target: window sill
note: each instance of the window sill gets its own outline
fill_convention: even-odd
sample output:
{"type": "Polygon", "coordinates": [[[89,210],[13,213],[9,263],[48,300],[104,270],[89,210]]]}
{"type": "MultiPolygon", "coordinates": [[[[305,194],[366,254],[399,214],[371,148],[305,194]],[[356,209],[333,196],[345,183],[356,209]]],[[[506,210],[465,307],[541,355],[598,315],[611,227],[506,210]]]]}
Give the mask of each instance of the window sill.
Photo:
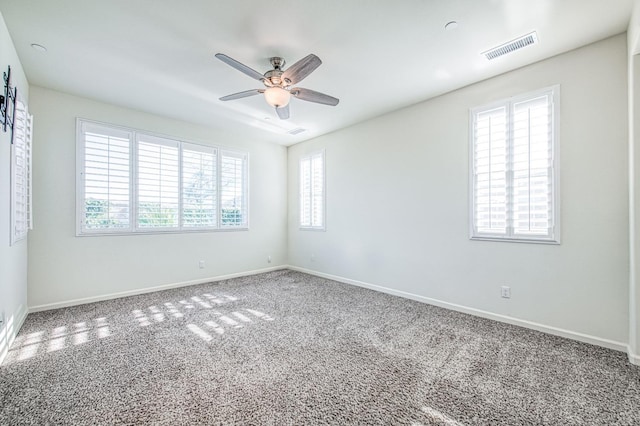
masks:
{"type": "Polygon", "coordinates": [[[561,244],[559,239],[537,239],[515,238],[502,237],[480,236],[471,236],[469,240],[482,241],[507,242],[514,243],[525,243],[536,244],[557,245],[561,244]]]}
{"type": "Polygon", "coordinates": [[[323,227],[299,227],[299,230],[304,231],[316,231],[325,232],[327,228],[323,227]]]}
{"type": "Polygon", "coordinates": [[[178,234],[190,234],[211,233],[224,232],[249,231],[249,227],[239,227],[237,228],[224,228],[188,230],[147,230],[127,231],[117,232],[119,231],[105,232],[76,232],[76,237],[114,236],[121,236],[144,235],[178,234]]]}

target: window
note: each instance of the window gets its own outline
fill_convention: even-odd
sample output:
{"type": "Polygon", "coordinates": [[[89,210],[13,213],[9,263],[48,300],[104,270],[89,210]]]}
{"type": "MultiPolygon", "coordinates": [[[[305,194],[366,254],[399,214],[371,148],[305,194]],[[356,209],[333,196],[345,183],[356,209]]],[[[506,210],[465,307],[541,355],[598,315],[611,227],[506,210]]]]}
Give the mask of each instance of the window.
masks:
{"type": "Polygon", "coordinates": [[[119,127],[78,119],[78,235],[120,233],[179,232],[200,231],[222,229],[246,229],[248,225],[248,157],[246,153],[224,150],[214,147],[185,142],[119,127]]]}
{"type": "Polygon", "coordinates": [[[242,226],[246,226],[247,210],[246,167],[247,161],[246,154],[227,151],[222,151],[221,160],[220,186],[221,220],[221,226],[225,228],[242,226]]]}
{"type": "Polygon", "coordinates": [[[471,238],[517,241],[542,242],[559,242],[558,214],[557,127],[559,87],[550,88],[471,110],[471,137],[472,191],[471,238]]]}
{"type": "Polygon", "coordinates": [[[325,199],[324,195],[325,191],[324,170],[324,151],[321,151],[302,158],[301,157],[299,170],[300,178],[300,227],[303,229],[312,229],[325,230],[325,199]]]}
{"type": "Polygon", "coordinates": [[[32,134],[33,116],[29,114],[26,103],[18,96],[15,106],[14,125],[12,137],[11,156],[11,221],[12,225],[11,236],[11,245],[26,238],[28,232],[32,227],[31,179],[32,151],[32,134]]]}
{"type": "Polygon", "coordinates": [[[137,210],[137,226],[141,229],[166,230],[174,230],[179,228],[180,193],[179,160],[180,143],[177,141],[145,135],[138,135],[136,144],[137,174],[137,198],[136,202],[137,210]]]}
{"type": "Polygon", "coordinates": [[[80,170],[82,180],[80,188],[81,194],[81,223],[83,232],[123,232],[131,229],[131,159],[132,133],[128,131],[112,128],[91,123],[83,122],[81,126],[82,140],[80,155],[83,164],[80,170]]]}
{"type": "Polygon", "coordinates": [[[183,143],[182,156],[182,195],[183,199],[182,210],[182,226],[189,229],[206,228],[214,228],[217,224],[217,150],[212,147],[183,143]]]}

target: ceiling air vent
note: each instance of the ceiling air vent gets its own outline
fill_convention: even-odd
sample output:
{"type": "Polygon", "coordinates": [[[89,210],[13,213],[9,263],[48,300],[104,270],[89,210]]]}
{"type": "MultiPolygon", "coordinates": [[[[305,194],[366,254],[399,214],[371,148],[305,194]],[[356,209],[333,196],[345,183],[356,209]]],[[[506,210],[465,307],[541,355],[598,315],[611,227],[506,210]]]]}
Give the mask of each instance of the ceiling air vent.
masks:
{"type": "Polygon", "coordinates": [[[489,50],[482,53],[488,60],[492,60],[504,55],[515,51],[530,45],[536,44],[538,40],[536,32],[535,31],[531,33],[489,50]]]}
{"type": "Polygon", "coordinates": [[[297,135],[306,131],[306,129],[302,128],[296,128],[287,132],[288,134],[293,135],[297,135]]]}

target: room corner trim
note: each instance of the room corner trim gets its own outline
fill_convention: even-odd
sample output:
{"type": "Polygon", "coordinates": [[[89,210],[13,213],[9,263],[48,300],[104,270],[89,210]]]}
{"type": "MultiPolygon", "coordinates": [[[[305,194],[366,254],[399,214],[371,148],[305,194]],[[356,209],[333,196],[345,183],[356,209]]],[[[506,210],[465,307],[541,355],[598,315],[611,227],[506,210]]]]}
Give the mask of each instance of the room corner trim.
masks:
{"type": "Polygon", "coordinates": [[[75,299],[47,304],[33,306],[29,307],[28,312],[31,313],[85,304],[114,299],[176,288],[213,282],[240,277],[253,275],[280,270],[287,269],[286,265],[267,268],[204,278],[155,286],[102,295],[84,298],[75,299]]]}
{"type": "Polygon", "coordinates": [[[636,355],[632,355],[627,344],[582,333],[546,325],[530,321],[468,307],[410,293],[360,281],[324,273],[295,266],[289,265],[289,269],[325,278],[344,283],[358,286],[405,298],[456,311],[538,331],[619,351],[628,353],[630,362],[636,364],[640,364],[640,358],[636,355]]]}

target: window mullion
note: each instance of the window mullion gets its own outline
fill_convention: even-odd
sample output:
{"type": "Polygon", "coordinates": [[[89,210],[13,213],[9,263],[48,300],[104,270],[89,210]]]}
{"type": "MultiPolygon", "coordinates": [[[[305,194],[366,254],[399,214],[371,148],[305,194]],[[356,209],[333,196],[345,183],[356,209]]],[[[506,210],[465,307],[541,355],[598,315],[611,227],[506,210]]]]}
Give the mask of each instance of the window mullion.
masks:
{"type": "Polygon", "coordinates": [[[130,162],[129,166],[131,179],[129,183],[130,189],[130,216],[131,214],[130,223],[130,231],[135,232],[139,230],[138,217],[138,205],[139,201],[138,192],[138,147],[139,141],[137,132],[132,132],[131,134],[132,140],[130,144],[130,162]]]}
{"type": "Polygon", "coordinates": [[[314,226],[313,221],[313,160],[310,156],[309,163],[309,179],[308,183],[309,187],[308,188],[309,210],[308,215],[309,213],[309,226],[312,227],[314,226]]]}
{"type": "Polygon", "coordinates": [[[309,211],[310,217],[310,226],[313,227],[317,226],[315,222],[314,223],[315,217],[314,218],[315,204],[315,167],[314,156],[310,156],[310,180],[309,184],[310,212],[309,211]]]}
{"type": "Polygon", "coordinates": [[[527,192],[528,198],[528,207],[527,211],[528,215],[528,231],[531,231],[532,222],[531,199],[532,184],[531,167],[531,109],[527,109],[527,145],[528,167],[528,188],[527,192]]]}
{"type": "Polygon", "coordinates": [[[221,201],[222,195],[222,154],[221,150],[217,150],[216,153],[216,201],[216,206],[217,212],[216,214],[217,228],[220,229],[222,228],[222,205],[221,201]]]}
{"type": "Polygon", "coordinates": [[[178,230],[182,231],[183,229],[183,174],[183,143],[178,141],[178,230]]]}
{"type": "MultiPolygon", "coordinates": [[[[489,157],[489,216],[489,229],[493,229],[493,169],[492,165],[491,157],[489,157]]],[[[489,130],[489,156],[491,156],[493,145],[493,131],[489,130]]],[[[493,128],[493,117],[489,117],[489,129],[493,128]]]]}
{"type": "Polygon", "coordinates": [[[506,169],[506,179],[507,183],[506,188],[506,204],[505,209],[506,215],[507,237],[514,237],[514,188],[515,184],[514,169],[514,127],[513,123],[514,117],[514,106],[512,102],[508,102],[506,110],[508,115],[507,120],[505,120],[507,128],[506,130],[507,138],[506,149],[507,151],[506,156],[507,160],[506,169]]]}

